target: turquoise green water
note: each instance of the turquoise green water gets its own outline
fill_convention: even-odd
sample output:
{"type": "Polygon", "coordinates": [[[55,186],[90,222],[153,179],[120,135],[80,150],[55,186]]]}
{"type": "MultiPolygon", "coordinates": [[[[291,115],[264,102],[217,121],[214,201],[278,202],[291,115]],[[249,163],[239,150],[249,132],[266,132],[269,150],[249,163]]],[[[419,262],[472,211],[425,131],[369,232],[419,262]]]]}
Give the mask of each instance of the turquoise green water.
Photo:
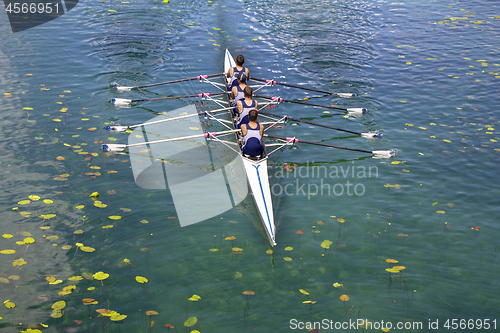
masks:
{"type": "MultiPolygon", "coordinates": [[[[497,241],[499,144],[497,108],[500,102],[499,7],[494,1],[368,2],[213,1],[207,2],[84,2],[56,21],[12,35],[6,15],[0,14],[1,167],[0,192],[1,231],[0,250],[13,249],[16,253],[0,255],[0,300],[14,302],[15,309],[0,308],[0,331],[19,332],[43,323],[42,332],[165,332],[170,323],[179,332],[292,332],[291,322],[364,320],[393,323],[392,332],[431,332],[427,322],[438,320],[442,332],[448,319],[498,319],[499,302],[497,241]],[[277,86],[266,90],[266,94],[290,99],[309,98],[312,103],[368,108],[369,114],[346,118],[342,112],[282,103],[273,111],[356,131],[377,130],[385,134],[382,140],[369,140],[306,125],[290,126],[273,133],[367,150],[397,149],[397,156],[389,160],[375,159],[360,153],[306,145],[276,153],[270,156],[278,245],[271,255],[254,210],[241,206],[204,222],[180,228],[170,192],[141,189],[135,185],[128,155],[104,155],[99,142],[126,143],[126,134],[105,132],[105,123],[137,124],[164,112],[176,109],[196,100],[176,100],[141,103],[129,108],[116,108],[107,101],[112,98],[143,98],[213,91],[211,87],[194,81],[123,93],[114,93],[111,86],[145,84],[221,72],[224,49],[244,54],[252,76],[296,84],[305,84],[322,90],[357,93],[356,99],[339,99],[277,86]],[[117,323],[99,315],[96,309],[109,309],[128,316],[117,323]],[[61,299],[67,303],[62,317],[53,319],[51,306],[61,299]],[[422,323],[422,329],[396,329],[396,323],[422,323]],[[95,191],[106,208],[96,207],[90,196],[95,191]],[[91,276],[100,271],[110,275],[102,283],[91,276]],[[385,269],[397,265],[406,267],[399,273],[389,273],[385,269]],[[184,324],[188,317],[197,317],[197,323],[187,329],[184,324]],[[70,284],[77,287],[68,295],[57,294],[70,284]],[[295,173],[283,170],[284,164],[296,164],[295,173]],[[94,298],[98,305],[83,305],[84,298],[94,298]],[[95,249],[88,253],[78,248],[77,243],[95,249]],[[328,250],[320,246],[326,239],[332,242],[328,250]],[[232,254],[231,247],[244,249],[241,254],[232,254]],[[17,245],[32,236],[34,243],[17,245]],[[147,283],[136,282],[136,276],[147,278],[147,283]],[[187,300],[195,294],[202,298],[196,301],[187,300]],[[52,275],[58,284],[48,284],[52,275]],[[159,315],[145,315],[150,309],[159,315]],[[244,290],[256,293],[247,297],[244,290]]],[[[459,331],[487,332],[476,325],[459,331]]],[[[320,331],[337,332],[334,326],[320,331]]]]}

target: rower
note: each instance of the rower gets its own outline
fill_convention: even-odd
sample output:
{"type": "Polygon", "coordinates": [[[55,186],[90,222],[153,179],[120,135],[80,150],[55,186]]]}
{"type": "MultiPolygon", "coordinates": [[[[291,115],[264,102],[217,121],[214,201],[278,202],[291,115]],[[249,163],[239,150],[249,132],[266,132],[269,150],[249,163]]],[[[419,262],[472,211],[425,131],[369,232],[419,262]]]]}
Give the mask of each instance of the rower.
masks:
{"type": "Polygon", "coordinates": [[[249,124],[241,124],[241,129],[244,141],[243,143],[242,150],[244,154],[252,156],[257,156],[261,155],[263,151],[262,142],[262,138],[264,130],[264,126],[258,123],[258,109],[253,109],[249,111],[249,124]]]}
{"type": "Polygon", "coordinates": [[[256,100],[252,100],[253,91],[251,87],[247,85],[243,90],[244,94],[244,98],[237,101],[236,105],[236,109],[239,114],[239,120],[236,126],[240,128],[242,124],[247,124],[249,121],[248,112],[253,109],[258,109],[258,103],[256,100]]]}
{"type": "Polygon", "coordinates": [[[239,73],[236,77],[237,81],[236,85],[232,87],[232,92],[234,99],[234,105],[232,106],[236,106],[236,103],[240,100],[244,99],[244,90],[247,85],[246,84],[246,78],[247,78],[245,73],[239,73]]]}
{"type": "MultiPolygon", "coordinates": [[[[244,62],[244,58],[243,55],[238,55],[236,58],[236,67],[230,67],[227,73],[227,78],[231,78],[230,88],[231,88],[237,84],[236,77],[237,75],[241,73],[245,73],[247,79],[249,76],[249,72],[248,68],[244,67],[243,66],[244,62]]],[[[246,84],[246,79],[245,82],[246,84]]]]}

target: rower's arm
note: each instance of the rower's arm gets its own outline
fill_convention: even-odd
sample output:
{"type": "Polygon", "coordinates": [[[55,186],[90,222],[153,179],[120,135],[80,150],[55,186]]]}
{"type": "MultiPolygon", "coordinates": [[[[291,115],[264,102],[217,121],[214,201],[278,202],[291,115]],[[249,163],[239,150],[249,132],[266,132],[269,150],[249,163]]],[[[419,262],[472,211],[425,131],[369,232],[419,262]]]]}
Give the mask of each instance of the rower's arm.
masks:
{"type": "Polygon", "coordinates": [[[263,136],[264,132],[264,125],[260,124],[260,132],[261,138],[263,136]]]}
{"type": "Polygon", "coordinates": [[[241,101],[242,100],[238,100],[236,106],[237,111],[240,115],[242,113],[243,109],[243,105],[241,101]]]}
{"type": "Polygon", "coordinates": [[[234,72],[233,67],[230,67],[226,75],[227,78],[229,78],[233,76],[234,72]]]}
{"type": "MultiPolygon", "coordinates": [[[[245,136],[247,133],[247,128],[246,124],[241,124],[241,127],[240,127],[242,134],[242,136],[245,136]]],[[[261,127],[261,132],[262,130],[262,125],[261,127]]]]}
{"type": "Polygon", "coordinates": [[[247,79],[251,78],[249,76],[249,71],[247,67],[245,69],[245,73],[247,77],[247,79]]]}
{"type": "Polygon", "coordinates": [[[238,92],[237,88],[235,85],[232,89],[233,98],[235,98],[237,96],[238,92]]]}

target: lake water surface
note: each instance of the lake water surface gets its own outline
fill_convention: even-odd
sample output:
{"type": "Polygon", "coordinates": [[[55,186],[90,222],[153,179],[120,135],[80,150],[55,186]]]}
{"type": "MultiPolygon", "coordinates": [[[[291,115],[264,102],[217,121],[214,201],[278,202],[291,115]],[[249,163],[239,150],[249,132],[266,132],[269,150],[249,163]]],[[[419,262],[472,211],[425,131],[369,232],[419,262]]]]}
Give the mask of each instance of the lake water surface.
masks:
{"type": "MultiPolygon", "coordinates": [[[[275,332],[306,331],[305,322],[329,322],[320,332],[337,332],[335,324],[367,318],[379,332],[381,322],[393,332],[431,332],[429,321],[438,322],[440,332],[447,331],[446,322],[457,331],[493,332],[500,304],[498,239],[500,232],[499,221],[500,91],[500,4],[490,1],[204,1],[82,1],[66,15],[46,24],[13,34],[6,14],[0,14],[1,169],[0,186],[0,301],[7,301],[0,311],[0,332],[18,332],[36,328],[44,332],[275,332]],[[252,76],[335,92],[354,92],[357,98],[343,99],[281,86],[266,89],[266,94],[344,108],[363,107],[370,111],[362,116],[347,116],[344,112],[295,104],[282,104],[271,111],[359,132],[380,131],[385,137],[374,140],[303,124],[277,129],[272,133],[365,150],[396,149],[396,157],[379,160],[358,152],[302,145],[270,155],[269,166],[273,187],[278,246],[271,249],[262,231],[256,210],[244,204],[200,223],[180,228],[170,191],[142,189],[135,184],[129,155],[102,154],[100,142],[126,143],[127,135],[103,130],[107,123],[137,124],[169,111],[200,101],[188,99],[138,103],[129,108],[117,108],[108,101],[114,97],[135,99],[192,94],[214,89],[196,80],[117,94],[113,85],[140,85],[222,72],[224,49],[244,55],[252,76]],[[98,309],[107,309],[117,312],[101,316],[98,309]],[[395,266],[405,266],[392,272],[385,271],[395,266]],[[89,196],[98,191],[98,199],[89,196]]],[[[193,196],[192,205],[205,198],[193,196]]]]}

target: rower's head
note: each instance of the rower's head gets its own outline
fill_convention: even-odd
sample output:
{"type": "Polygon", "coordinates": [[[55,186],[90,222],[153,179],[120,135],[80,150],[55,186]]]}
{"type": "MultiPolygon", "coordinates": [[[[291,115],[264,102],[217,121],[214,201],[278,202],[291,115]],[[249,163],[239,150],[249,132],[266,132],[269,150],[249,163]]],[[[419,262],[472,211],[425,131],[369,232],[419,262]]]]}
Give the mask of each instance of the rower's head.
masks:
{"type": "Polygon", "coordinates": [[[244,97],[247,98],[251,98],[253,93],[253,91],[251,87],[247,85],[244,89],[243,92],[244,90],[244,97]]]}
{"type": "Polygon", "coordinates": [[[258,111],[257,109],[254,109],[250,110],[248,115],[249,119],[249,121],[253,122],[257,122],[258,116],[258,111]]]}
{"type": "Polygon", "coordinates": [[[246,74],[243,72],[241,73],[236,77],[238,81],[242,83],[246,82],[247,78],[246,74]]]}
{"type": "Polygon", "coordinates": [[[237,66],[242,66],[244,63],[244,59],[243,55],[238,55],[236,58],[236,62],[237,66]]]}

